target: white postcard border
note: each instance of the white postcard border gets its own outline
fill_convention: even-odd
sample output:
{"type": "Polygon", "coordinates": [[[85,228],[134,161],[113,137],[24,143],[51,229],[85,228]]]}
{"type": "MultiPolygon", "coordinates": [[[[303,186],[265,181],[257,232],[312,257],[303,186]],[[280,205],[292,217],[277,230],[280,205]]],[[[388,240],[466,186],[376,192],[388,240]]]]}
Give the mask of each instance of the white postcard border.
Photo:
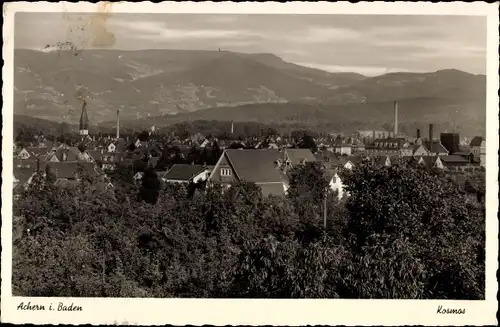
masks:
{"type": "Polygon", "coordinates": [[[382,2],[353,4],[348,2],[330,3],[231,3],[195,3],[191,2],[154,4],[148,2],[136,3],[74,3],[21,2],[4,4],[3,91],[2,204],[2,279],[1,316],[2,322],[21,323],[111,324],[236,325],[240,324],[253,325],[332,325],[336,324],[349,325],[483,325],[496,324],[497,302],[496,298],[498,286],[496,278],[498,245],[498,222],[497,218],[498,198],[498,65],[498,4],[456,2],[452,3],[432,3],[382,2]],[[287,300],[167,299],[37,298],[11,297],[12,229],[12,186],[13,158],[12,154],[13,132],[13,55],[14,13],[23,11],[34,12],[88,12],[107,11],[113,13],[243,13],[320,14],[414,14],[437,15],[478,15],[487,16],[488,31],[487,68],[487,139],[486,248],[486,301],[399,300],[287,300]],[[30,312],[16,310],[19,303],[29,301],[47,306],[62,301],[84,307],[83,311],[69,312],[46,311],[30,312]],[[437,315],[436,311],[439,305],[452,308],[466,308],[466,315],[437,315]]]}

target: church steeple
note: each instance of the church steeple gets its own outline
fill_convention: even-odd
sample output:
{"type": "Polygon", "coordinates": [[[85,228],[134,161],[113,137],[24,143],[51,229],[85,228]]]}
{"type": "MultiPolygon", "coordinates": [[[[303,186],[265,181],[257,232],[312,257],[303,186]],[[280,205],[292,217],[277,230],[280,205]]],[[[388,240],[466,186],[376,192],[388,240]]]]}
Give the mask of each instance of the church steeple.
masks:
{"type": "Polygon", "coordinates": [[[88,124],[89,126],[88,120],[88,116],[86,108],[87,104],[85,100],[83,103],[82,111],[80,119],[79,129],[80,131],[80,135],[85,136],[83,135],[88,135],[88,124]]]}

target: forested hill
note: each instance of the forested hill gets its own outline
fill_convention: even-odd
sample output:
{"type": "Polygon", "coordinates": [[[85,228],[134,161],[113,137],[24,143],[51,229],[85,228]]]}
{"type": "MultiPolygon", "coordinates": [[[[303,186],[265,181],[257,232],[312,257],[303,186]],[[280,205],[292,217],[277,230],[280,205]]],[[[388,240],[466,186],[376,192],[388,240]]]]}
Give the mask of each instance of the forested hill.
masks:
{"type": "Polygon", "coordinates": [[[122,120],[134,121],[143,118],[179,114],[178,119],[167,116],[169,120],[190,119],[225,120],[231,117],[239,121],[256,121],[272,123],[276,121],[298,121],[296,115],[311,117],[311,125],[324,118],[332,122],[349,124],[354,119],[377,126],[389,120],[393,100],[402,101],[401,110],[412,110],[401,115],[403,122],[418,118],[417,123],[432,121],[437,124],[448,122],[451,112],[458,126],[464,125],[468,134],[477,135],[484,127],[486,87],[485,75],[475,75],[456,70],[444,70],[428,73],[392,73],[374,77],[368,77],[353,73],[331,73],[286,62],[272,54],[248,54],[220,51],[145,50],[137,51],[97,50],[43,52],[28,50],[15,50],[15,113],[77,124],[81,108],[81,97],[87,97],[89,118],[95,124],[115,119],[117,109],[121,110],[122,120]]]}

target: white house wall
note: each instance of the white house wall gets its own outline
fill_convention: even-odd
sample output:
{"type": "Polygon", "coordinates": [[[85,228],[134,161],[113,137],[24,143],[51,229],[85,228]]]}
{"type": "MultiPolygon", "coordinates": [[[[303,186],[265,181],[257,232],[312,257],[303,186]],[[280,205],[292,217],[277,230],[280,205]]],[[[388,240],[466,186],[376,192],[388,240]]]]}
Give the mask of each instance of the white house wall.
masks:
{"type": "Polygon", "coordinates": [[[331,190],[335,192],[338,192],[337,197],[339,200],[343,197],[345,193],[344,190],[344,186],[340,178],[336,173],[331,180],[329,184],[331,190]]]}

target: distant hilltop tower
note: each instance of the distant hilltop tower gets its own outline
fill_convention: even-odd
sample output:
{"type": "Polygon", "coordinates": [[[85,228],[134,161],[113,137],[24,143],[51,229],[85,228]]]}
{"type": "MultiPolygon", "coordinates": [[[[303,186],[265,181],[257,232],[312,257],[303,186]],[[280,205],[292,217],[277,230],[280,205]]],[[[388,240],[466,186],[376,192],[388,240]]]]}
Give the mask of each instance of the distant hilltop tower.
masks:
{"type": "Polygon", "coordinates": [[[87,135],[88,135],[88,127],[89,123],[88,116],[86,108],[87,104],[85,100],[83,103],[82,111],[80,119],[79,130],[80,135],[84,136],[87,135]]]}
{"type": "Polygon", "coordinates": [[[120,136],[118,135],[120,135],[119,130],[120,130],[119,115],[119,110],[117,110],[117,115],[116,130],[116,139],[119,139],[120,136]]]}

